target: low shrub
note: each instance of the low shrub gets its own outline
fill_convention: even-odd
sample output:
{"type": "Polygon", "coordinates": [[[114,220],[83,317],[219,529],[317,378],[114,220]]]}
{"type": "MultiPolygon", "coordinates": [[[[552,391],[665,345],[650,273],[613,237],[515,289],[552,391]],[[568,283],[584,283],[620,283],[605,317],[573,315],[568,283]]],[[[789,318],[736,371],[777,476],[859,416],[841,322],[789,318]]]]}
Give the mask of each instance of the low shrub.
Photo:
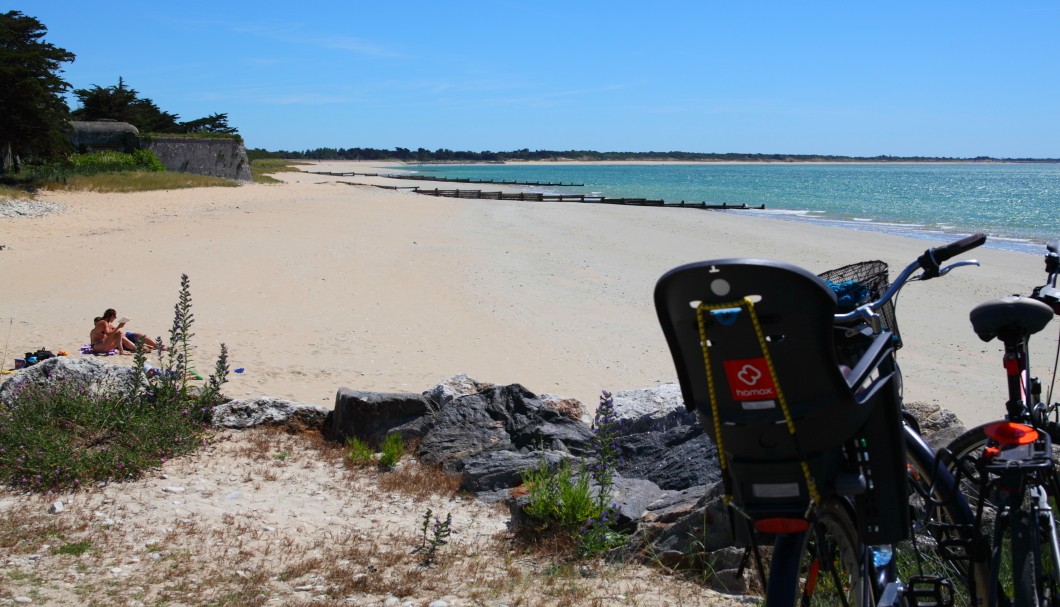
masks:
{"type": "Polygon", "coordinates": [[[189,387],[190,342],[192,324],[190,283],[184,274],[168,349],[159,353],[159,368],[148,367],[142,344],[138,344],[131,380],[111,385],[56,380],[39,384],[27,382],[14,387],[9,405],[0,409],[0,482],[35,492],[75,488],[98,482],[138,478],[145,470],[198,448],[211,421],[213,409],[221,400],[220,390],[228,374],[227,349],[223,343],[214,371],[204,387],[189,387]]]}
{"type": "Polygon", "coordinates": [[[397,434],[388,434],[380,446],[380,466],[384,468],[391,468],[398,463],[401,458],[405,453],[405,445],[403,439],[397,434]]]}
{"type": "Polygon", "coordinates": [[[373,458],[374,452],[365,442],[355,437],[347,438],[346,445],[346,456],[347,460],[356,465],[362,466],[367,465],[372,462],[373,458]]]}
{"type": "Polygon", "coordinates": [[[528,488],[527,503],[523,510],[537,525],[535,532],[545,532],[561,536],[576,547],[578,555],[584,557],[602,553],[626,543],[626,536],[615,528],[617,520],[616,506],[611,501],[615,469],[621,457],[617,441],[621,427],[621,423],[614,408],[612,394],[603,391],[593,424],[590,443],[591,459],[581,461],[577,472],[567,459],[554,467],[543,461],[536,467],[525,472],[522,480],[528,488]]]}
{"type": "Polygon", "coordinates": [[[70,382],[53,381],[47,384],[27,384],[16,392],[11,406],[0,411],[0,481],[15,487],[36,491],[75,488],[96,482],[133,478],[175,456],[187,453],[197,447],[204,427],[202,412],[191,403],[166,398],[153,403],[134,396],[120,386],[96,387],[70,382]]]}

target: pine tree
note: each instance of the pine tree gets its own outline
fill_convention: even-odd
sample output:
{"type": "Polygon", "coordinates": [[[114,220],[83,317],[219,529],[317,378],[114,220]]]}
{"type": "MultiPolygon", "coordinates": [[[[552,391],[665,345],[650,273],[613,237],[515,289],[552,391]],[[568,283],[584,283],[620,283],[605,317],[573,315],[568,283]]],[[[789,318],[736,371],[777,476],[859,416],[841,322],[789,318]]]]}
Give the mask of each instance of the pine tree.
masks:
{"type": "Polygon", "coordinates": [[[70,146],[67,135],[69,110],[61,95],[71,86],[59,76],[62,64],[74,61],[76,55],[43,40],[48,30],[41,22],[18,11],[0,12],[0,173],[5,172],[9,159],[15,172],[20,171],[19,158],[38,160],[49,158],[69,150],[70,146]]]}

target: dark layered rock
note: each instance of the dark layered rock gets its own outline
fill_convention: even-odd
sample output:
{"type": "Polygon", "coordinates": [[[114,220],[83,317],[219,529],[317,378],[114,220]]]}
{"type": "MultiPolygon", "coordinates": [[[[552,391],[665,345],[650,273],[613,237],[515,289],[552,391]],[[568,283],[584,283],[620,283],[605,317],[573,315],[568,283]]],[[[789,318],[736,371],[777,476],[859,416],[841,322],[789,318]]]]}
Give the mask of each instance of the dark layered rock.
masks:
{"type": "Polygon", "coordinates": [[[589,427],[518,384],[507,386],[493,387],[481,392],[460,397],[447,404],[433,417],[421,441],[418,454],[424,461],[441,464],[448,470],[462,471],[467,460],[484,452],[503,451],[523,452],[548,450],[577,455],[585,454],[590,435],[589,427]]]}
{"type": "Polygon", "coordinates": [[[462,480],[461,489],[474,492],[492,492],[502,490],[509,490],[522,484],[522,476],[525,471],[539,466],[543,464],[553,468],[559,465],[564,460],[570,458],[569,454],[555,451],[518,452],[507,450],[498,450],[482,452],[462,460],[462,480]]]}
{"type": "Polygon", "coordinates": [[[334,411],[327,428],[328,436],[335,440],[344,441],[349,438],[357,438],[374,444],[384,439],[387,434],[396,433],[406,440],[421,437],[430,418],[438,409],[424,394],[405,393],[387,393],[360,391],[342,388],[337,391],[334,411]]]}
{"type": "Polygon", "coordinates": [[[720,480],[716,447],[699,425],[695,414],[688,412],[683,403],[679,385],[671,383],[648,389],[620,392],[613,396],[614,408],[622,426],[618,443],[622,453],[622,460],[617,467],[618,472],[624,476],[651,480],[663,489],[680,490],[696,486],[713,484],[720,480]]]}

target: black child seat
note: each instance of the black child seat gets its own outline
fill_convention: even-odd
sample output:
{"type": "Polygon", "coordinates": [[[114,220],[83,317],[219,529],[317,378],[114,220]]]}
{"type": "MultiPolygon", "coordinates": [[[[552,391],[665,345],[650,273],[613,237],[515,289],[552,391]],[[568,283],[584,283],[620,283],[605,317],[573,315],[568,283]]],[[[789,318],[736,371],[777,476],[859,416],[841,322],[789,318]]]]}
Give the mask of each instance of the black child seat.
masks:
{"type": "MultiPolygon", "coordinates": [[[[841,369],[836,357],[833,323],[837,296],[820,278],[800,268],[779,262],[753,259],[727,259],[694,263],[675,268],[660,278],[655,289],[655,306],[675,364],[686,408],[697,412],[705,429],[718,446],[726,490],[734,509],[752,520],[812,517],[811,505],[827,494],[865,496],[873,486],[873,474],[889,493],[882,510],[904,511],[894,500],[905,496],[905,472],[894,373],[880,367],[892,351],[888,331],[875,338],[854,369],[841,369]],[[888,426],[887,440],[860,440],[873,425],[888,426]],[[850,452],[866,445],[875,450],[872,456],[850,452]],[[859,458],[877,461],[872,465],[858,464],[859,458]]],[[[857,496],[859,525],[883,541],[903,535],[904,515],[899,513],[880,530],[879,509],[857,496]]]]}

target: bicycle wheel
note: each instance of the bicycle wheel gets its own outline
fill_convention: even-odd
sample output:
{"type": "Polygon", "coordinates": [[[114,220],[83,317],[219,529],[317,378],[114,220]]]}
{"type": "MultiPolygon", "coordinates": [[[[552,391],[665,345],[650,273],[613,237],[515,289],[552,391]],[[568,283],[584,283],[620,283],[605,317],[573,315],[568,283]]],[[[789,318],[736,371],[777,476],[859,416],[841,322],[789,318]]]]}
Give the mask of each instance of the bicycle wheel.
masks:
{"type": "Polygon", "coordinates": [[[803,607],[818,606],[825,607],[866,606],[875,605],[873,589],[860,547],[856,540],[856,529],[849,506],[839,498],[828,498],[818,508],[815,520],[810,529],[804,533],[779,536],[775,543],[766,596],[766,606],[790,605],[803,607]]]}
{"type": "Polygon", "coordinates": [[[992,574],[996,581],[997,605],[1054,605],[1060,598],[1060,562],[1053,544],[1057,536],[1055,499],[1050,499],[1046,494],[1054,495],[1058,492],[1054,470],[1045,478],[1031,474],[1030,481],[1024,484],[1026,496],[1017,496],[1007,510],[994,503],[996,495],[980,495],[984,486],[976,463],[987,443],[985,425],[971,429],[952,441],[947,448],[953,456],[947,465],[960,479],[961,489],[974,509],[982,503],[982,529],[989,530],[988,539],[993,547],[994,569],[992,574]],[[997,520],[1000,511],[1005,520],[997,520]]]}
{"type": "Polygon", "coordinates": [[[1012,593],[1015,605],[1023,607],[1037,607],[1044,604],[1039,601],[1036,564],[1040,556],[1040,544],[1037,540],[1037,524],[1032,513],[1022,508],[1011,512],[1009,523],[1011,542],[1010,552],[1012,571],[1012,593]]]}
{"type": "Polygon", "coordinates": [[[907,592],[922,595],[927,603],[950,593],[954,605],[979,605],[988,595],[990,574],[985,550],[981,548],[982,538],[975,526],[974,515],[947,468],[936,460],[935,454],[915,431],[907,426],[904,430],[906,446],[907,476],[911,527],[909,537],[895,546],[894,571],[897,578],[907,584],[907,592]]]}

